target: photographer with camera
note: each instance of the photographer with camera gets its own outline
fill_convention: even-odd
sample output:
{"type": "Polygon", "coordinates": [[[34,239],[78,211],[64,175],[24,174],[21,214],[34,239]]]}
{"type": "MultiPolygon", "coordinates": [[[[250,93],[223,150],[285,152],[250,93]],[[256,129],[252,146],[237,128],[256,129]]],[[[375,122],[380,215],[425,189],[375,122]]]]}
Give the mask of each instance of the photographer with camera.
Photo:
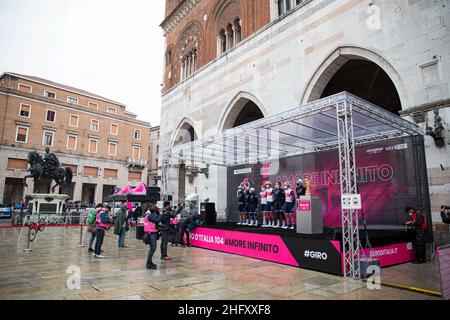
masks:
{"type": "Polygon", "coordinates": [[[411,219],[404,224],[409,227],[413,230],[415,234],[416,250],[416,260],[413,264],[421,264],[426,263],[426,232],[428,224],[424,213],[419,210],[415,210],[410,207],[406,207],[405,211],[411,219]]]}
{"type": "Polygon", "coordinates": [[[176,211],[176,217],[170,219],[170,237],[169,241],[172,245],[172,247],[178,246],[178,244],[181,244],[181,241],[177,241],[177,237],[178,239],[181,229],[181,218],[182,214],[181,214],[184,209],[184,203],[182,202],[179,207],[178,209],[174,208],[176,211]]]}
{"type": "Polygon", "coordinates": [[[152,261],[153,256],[157,248],[157,241],[159,237],[159,233],[158,228],[159,223],[164,222],[169,219],[167,215],[159,215],[159,208],[155,207],[152,207],[145,217],[144,220],[144,233],[145,231],[144,239],[144,243],[149,244],[150,248],[147,259],[146,267],[149,269],[156,270],[157,267],[152,261]]]}
{"type": "Polygon", "coordinates": [[[450,206],[441,206],[441,216],[443,223],[450,224],[450,206]]]}
{"type": "Polygon", "coordinates": [[[173,211],[173,209],[169,201],[165,201],[163,205],[163,215],[167,217],[166,218],[163,222],[162,220],[160,229],[161,233],[161,260],[168,261],[172,260],[168,255],[168,245],[170,237],[171,230],[170,219],[172,219],[176,218],[176,214],[173,211]]]}

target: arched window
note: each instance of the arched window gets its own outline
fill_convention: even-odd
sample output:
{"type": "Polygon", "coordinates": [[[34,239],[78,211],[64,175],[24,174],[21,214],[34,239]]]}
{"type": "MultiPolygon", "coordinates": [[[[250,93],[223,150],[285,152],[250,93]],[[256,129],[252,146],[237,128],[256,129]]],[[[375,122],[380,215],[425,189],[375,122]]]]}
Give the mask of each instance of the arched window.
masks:
{"type": "Polygon", "coordinates": [[[172,52],[173,51],[169,50],[166,55],[166,67],[169,67],[172,63],[172,52]]]}
{"type": "Polygon", "coordinates": [[[187,78],[194,73],[197,69],[198,62],[197,53],[197,48],[196,50],[195,48],[185,54],[182,60],[181,64],[181,76],[182,80],[186,79],[187,78]]]}
{"type": "Polygon", "coordinates": [[[302,4],[305,0],[274,0],[278,2],[278,12],[279,16],[281,16],[288,12],[292,9],[298,5],[302,4]]]}
{"type": "Polygon", "coordinates": [[[237,18],[234,23],[235,33],[236,44],[240,43],[242,39],[242,31],[241,22],[240,18],[237,18]]]}
{"type": "Polygon", "coordinates": [[[238,17],[233,23],[229,23],[226,28],[221,30],[218,37],[218,43],[217,48],[218,56],[224,54],[227,50],[231,49],[237,45],[242,39],[242,30],[241,21],[238,17]]]}
{"type": "Polygon", "coordinates": [[[195,73],[202,64],[202,44],[204,37],[202,26],[194,20],[182,31],[174,49],[174,64],[172,67],[176,72],[175,79],[179,82],[184,80],[195,73]]]}
{"type": "Polygon", "coordinates": [[[228,48],[230,49],[234,47],[235,43],[234,28],[232,24],[228,24],[226,32],[228,40],[228,48]]]}
{"type": "Polygon", "coordinates": [[[219,34],[218,41],[218,48],[219,56],[227,51],[227,42],[225,30],[222,29],[219,34]]]}

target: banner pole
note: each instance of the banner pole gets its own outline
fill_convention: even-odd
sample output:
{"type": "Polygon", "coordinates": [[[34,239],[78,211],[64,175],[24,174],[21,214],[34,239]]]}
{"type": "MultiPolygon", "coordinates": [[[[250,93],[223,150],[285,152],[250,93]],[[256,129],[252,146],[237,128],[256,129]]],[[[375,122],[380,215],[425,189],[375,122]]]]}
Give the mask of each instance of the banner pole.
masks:
{"type": "Polygon", "coordinates": [[[81,248],[84,247],[83,242],[83,226],[80,221],[80,238],[79,245],[77,247],[81,248]]]}

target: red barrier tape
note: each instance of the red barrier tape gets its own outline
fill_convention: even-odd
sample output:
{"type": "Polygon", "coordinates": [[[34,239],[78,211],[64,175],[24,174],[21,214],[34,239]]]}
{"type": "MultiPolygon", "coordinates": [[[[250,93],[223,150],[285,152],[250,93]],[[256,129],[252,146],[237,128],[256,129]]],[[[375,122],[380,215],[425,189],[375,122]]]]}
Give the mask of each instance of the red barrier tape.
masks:
{"type": "MultiPolygon", "coordinates": [[[[75,227],[86,226],[88,225],[46,225],[45,228],[56,228],[71,227],[75,227]]],[[[0,229],[13,229],[28,228],[28,226],[0,226],[0,229]]]]}
{"type": "MultiPolygon", "coordinates": [[[[47,225],[46,228],[56,228],[73,227],[79,227],[83,226],[84,227],[89,226],[84,224],[83,225],[77,224],[79,225],[47,225]]],[[[28,228],[28,226],[0,226],[0,229],[13,229],[28,228]]],[[[143,224],[138,224],[136,225],[131,225],[134,226],[143,226],[143,224]]]]}

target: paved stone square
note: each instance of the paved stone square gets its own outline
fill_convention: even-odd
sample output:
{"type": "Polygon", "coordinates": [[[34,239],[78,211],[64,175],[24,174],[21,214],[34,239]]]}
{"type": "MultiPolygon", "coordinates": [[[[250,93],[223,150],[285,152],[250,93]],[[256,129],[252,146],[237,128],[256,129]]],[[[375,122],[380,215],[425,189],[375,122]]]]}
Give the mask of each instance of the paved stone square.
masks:
{"type": "MultiPolygon", "coordinates": [[[[33,252],[22,251],[26,247],[25,230],[18,243],[19,229],[0,229],[0,299],[45,300],[49,299],[64,300],[126,299],[130,300],[147,299],[155,300],[168,299],[209,300],[233,299],[244,300],[339,300],[347,299],[362,300],[432,300],[437,298],[407,291],[384,287],[379,290],[369,290],[364,282],[347,280],[339,277],[248,258],[194,248],[169,248],[169,253],[174,259],[168,262],[161,262],[158,249],[154,260],[160,268],[156,271],[145,270],[145,263],[148,248],[141,241],[135,240],[134,232],[127,233],[127,249],[117,249],[117,237],[110,232],[106,236],[104,246],[105,260],[97,260],[87,253],[87,248],[78,248],[79,236],[79,228],[47,228],[32,245],[33,252]],[[70,274],[65,272],[69,266],[79,266],[81,273],[81,290],[70,290],[66,288],[66,282],[70,274]]],[[[410,264],[383,269],[382,280],[411,285],[430,290],[439,291],[439,283],[434,263],[418,266],[410,264]]]]}

